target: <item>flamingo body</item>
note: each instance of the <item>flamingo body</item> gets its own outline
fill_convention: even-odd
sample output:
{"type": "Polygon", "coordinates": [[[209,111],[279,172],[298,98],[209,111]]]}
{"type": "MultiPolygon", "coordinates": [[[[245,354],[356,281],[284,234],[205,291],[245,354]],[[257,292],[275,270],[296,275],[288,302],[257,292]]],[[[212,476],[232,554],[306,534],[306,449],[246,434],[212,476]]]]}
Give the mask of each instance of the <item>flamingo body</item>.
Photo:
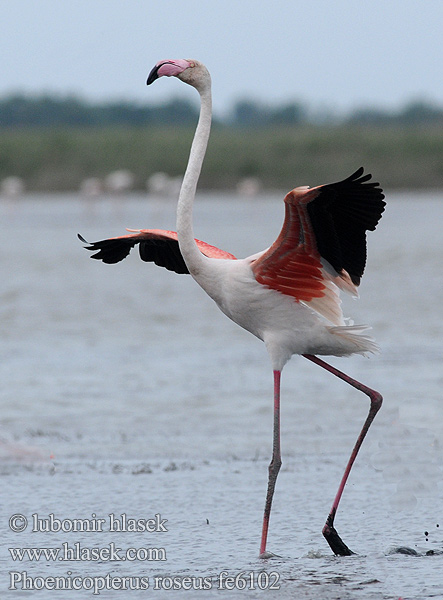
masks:
{"type": "Polygon", "coordinates": [[[205,66],[195,60],[159,61],[148,76],[148,85],[162,76],[173,76],[196,88],[201,98],[200,115],[179,197],[177,209],[177,232],[153,229],[131,230],[127,235],[91,243],[86,248],[97,252],[91,257],[112,264],[124,259],[133,247],[139,243],[140,258],[181,274],[189,273],[229,318],[264,342],[270,357],[274,374],[274,423],[273,456],[270,466],[260,556],[267,557],[266,541],[274,487],[281,464],[280,447],[280,373],[291,355],[301,354],[369,396],[371,408],[348,464],[323,532],[335,554],[351,554],[333,527],[334,518],[343,489],[359,448],[381,403],[381,396],[313,355],[329,355],[342,356],[375,352],[378,346],[366,333],[368,326],[348,323],[343,316],[339,294],[343,291],[358,296],[357,289],[366,264],[366,232],[374,230],[384,210],[384,196],[378,183],[370,181],[371,175],[363,175],[363,167],[342,181],[312,188],[305,186],[296,188],[286,195],[284,224],[278,238],[269,248],[243,259],[194,238],[192,222],[192,205],[209,135],[211,120],[211,79],[205,66]]]}
{"type": "MultiPolygon", "coordinates": [[[[270,355],[273,369],[281,370],[292,354],[314,354],[342,356],[377,351],[377,344],[366,334],[367,326],[347,325],[342,314],[339,295],[340,289],[358,296],[357,287],[364,269],[366,257],[365,229],[374,229],[384,208],[383,195],[376,182],[367,183],[370,175],[362,176],[363,168],[342,182],[314,188],[296,188],[285,197],[286,214],[282,230],[275,243],[269,248],[244,259],[237,259],[231,254],[200,240],[194,240],[206,266],[193,276],[201,286],[229,318],[264,342],[270,355]],[[339,230],[340,221],[334,214],[343,202],[343,195],[348,202],[343,213],[352,215],[353,221],[347,230],[339,230]],[[349,248],[342,240],[350,236],[351,225],[357,229],[360,257],[354,247],[349,248]],[[320,254],[319,247],[323,248],[328,260],[320,254]],[[344,269],[343,264],[350,268],[352,276],[344,269]],[[315,214],[315,228],[310,217],[315,214]]],[[[180,250],[177,232],[151,229],[137,231],[128,235],[92,243],[88,249],[98,251],[93,257],[107,263],[119,262],[128,255],[132,247],[139,243],[140,258],[179,273],[190,273],[180,250]]]]}

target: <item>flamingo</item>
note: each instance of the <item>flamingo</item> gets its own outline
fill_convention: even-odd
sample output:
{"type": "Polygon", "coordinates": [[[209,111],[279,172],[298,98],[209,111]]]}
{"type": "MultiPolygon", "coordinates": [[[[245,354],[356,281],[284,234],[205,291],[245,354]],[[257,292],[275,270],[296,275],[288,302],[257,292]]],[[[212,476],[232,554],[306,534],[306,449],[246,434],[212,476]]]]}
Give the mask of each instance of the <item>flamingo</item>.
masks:
{"type": "Polygon", "coordinates": [[[247,258],[239,259],[227,252],[194,238],[192,218],[193,202],[210,132],[212,110],[211,97],[211,78],[207,69],[199,60],[161,60],[152,69],[147,80],[148,86],[162,76],[173,76],[196,89],[201,99],[200,114],[178,200],[176,226],[178,232],[153,229],[130,230],[126,235],[90,243],[78,235],[88,250],[97,252],[90,257],[110,264],[119,262],[126,257],[134,246],[139,245],[140,258],[177,273],[190,274],[229,318],[264,342],[269,355],[273,371],[274,397],[272,458],[268,470],[268,482],[260,545],[260,559],[276,556],[266,549],[271,507],[277,478],[281,465],[280,432],[280,385],[282,369],[292,355],[299,354],[368,396],[370,403],[369,412],[353,449],[322,532],[334,554],[344,556],[353,554],[334,528],[334,520],[345,485],[358,452],[372,422],[382,404],[382,395],[321,360],[317,355],[344,356],[377,352],[378,346],[368,334],[366,325],[355,325],[344,319],[340,304],[339,291],[346,291],[358,297],[357,289],[366,264],[366,231],[375,229],[385,207],[382,190],[361,167],[347,178],[336,183],[314,187],[304,186],[293,189],[284,197],[285,215],[282,231],[270,247],[247,258]]]}

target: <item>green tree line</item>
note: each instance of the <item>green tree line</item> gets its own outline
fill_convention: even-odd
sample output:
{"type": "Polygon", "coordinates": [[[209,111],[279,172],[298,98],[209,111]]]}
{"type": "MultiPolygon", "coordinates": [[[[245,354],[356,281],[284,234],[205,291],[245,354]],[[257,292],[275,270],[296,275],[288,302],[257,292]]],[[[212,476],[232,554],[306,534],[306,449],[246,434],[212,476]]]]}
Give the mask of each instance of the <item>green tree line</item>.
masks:
{"type": "MultiPolygon", "coordinates": [[[[360,166],[372,173],[387,188],[417,189],[422,188],[443,188],[443,128],[394,126],[387,128],[359,127],[351,125],[323,127],[309,125],[243,129],[217,126],[213,128],[198,188],[218,190],[234,189],[243,178],[252,177],[259,179],[263,188],[288,190],[297,185],[315,185],[343,177],[360,166]]],[[[145,190],[148,177],[157,172],[164,172],[173,178],[184,174],[195,124],[185,127],[162,127],[158,126],[87,128],[36,128],[0,131],[0,181],[9,176],[17,176],[23,179],[27,190],[49,191],[78,190],[83,180],[90,177],[104,178],[113,170],[128,169],[134,176],[134,189],[145,190]]]]}
{"type": "MultiPolygon", "coordinates": [[[[198,105],[177,97],[161,105],[142,105],[132,102],[91,103],[74,96],[58,97],[48,95],[36,96],[28,96],[17,94],[0,99],[0,127],[52,127],[57,126],[80,127],[97,127],[123,125],[130,126],[189,124],[195,122],[198,115],[198,105]]],[[[224,118],[215,116],[215,122],[228,126],[245,127],[260,127],[272,125],[294,125],[337,122],[338,118],[328,112],[312,114],[308,106],[301,102],[292,101],[276,105],[271,105],[253,100],[245,99],[236,102],[224,118]]],[[[407,104],[395,111],[381,109],[365,108],[356,109],[340,119],[340,123],[347,123],[359,125],[392,125],[443,124],[443,108],[428,102],[417,100],[407,104]]]]}

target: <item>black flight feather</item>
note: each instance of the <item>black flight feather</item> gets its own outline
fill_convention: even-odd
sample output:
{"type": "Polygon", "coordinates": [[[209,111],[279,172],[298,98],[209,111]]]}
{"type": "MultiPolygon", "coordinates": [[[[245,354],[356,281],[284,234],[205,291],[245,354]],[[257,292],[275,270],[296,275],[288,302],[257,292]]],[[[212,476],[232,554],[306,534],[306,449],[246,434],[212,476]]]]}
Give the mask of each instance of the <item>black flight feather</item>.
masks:
{"type": "Polygon", "coordinates": [[[157,239],[153,238],[143,239],[138,236],[125,236],[117,238],[113,238],[90,243],[85,240],[79,233],[78,237],[83,243],[88,244],[85,249],[96,252],[90,258],[101,260],[107,264],[114,264],[119,262],[128,256],[131,250],[136,244],[140,244],[139,251],[141,259],[146,262],[153,262],[157,265],[180,274],[189,274],[189,273],[179,248],[178,241],[171,239],[157,239]]]}
{"type": "Polygon", "coordinates": [[[378,182],[370,182],[371,174],[363,175],[363,167],[341,182],[324,185],[319,188],[319,195],[306,205],[316,240],[319,253],[339,274],[343,269],[347,271],[355,285],[359,285],[366,263],[366,231],[375,229],[385,208],[384,196],[378,182]]]}

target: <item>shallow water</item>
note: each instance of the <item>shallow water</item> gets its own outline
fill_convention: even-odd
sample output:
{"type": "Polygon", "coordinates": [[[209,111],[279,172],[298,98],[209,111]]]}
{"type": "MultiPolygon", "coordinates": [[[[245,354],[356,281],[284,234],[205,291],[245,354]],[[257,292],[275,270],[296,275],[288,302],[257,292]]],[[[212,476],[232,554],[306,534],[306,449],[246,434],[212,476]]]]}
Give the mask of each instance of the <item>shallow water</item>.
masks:
{"type": "MultiPolygon", "coordinates": [[[[330,359],[335,365],[383,393],[385,401],[356,462],[337,515],[337,529],[357,556],[334,558],[320,533],[346,462],[368,409],[366,398],[298,356],[286,366],[282,381],[282,470],[278,480],[269,535],[269,549],[280,556],[263,562],[257,558],[272,433],[272,376],[263,344],[227,320],[188,276],[179,276],[140,261],[135,253],[117,266],[91,261],[76,238],[78,230],[90,241],[124,233],[124,227],[174,228],[175,202],[135,196],[125,199],[84,200],[74,196],[34,196],[0,206],[0,402],[0,490],[1,564],[0,597],[88,597],[93,591],[23,591],[22,580],[10,592],[11,572],[28,573],[28,585],[51,585],[50,577],[60,576],[83,585],[100,585],[99,577],[133,578],[119,585],[150,585],[149,590],[101,591],[101,597],[142,597],[166,594],[169,584],[178,587],[174,596],[210,598],[267,597],[311,599],[443,599],[443,493],[442,478],[443,404],[442,400],[443,276],[443,195],[390,194],[386,212],[376,232],[369,235],[368,266],[360,289],[361,301],[344,299],[345,314],[359,323],[370,323],[383,352],[373,358],[330,359]],[[75,548],[76,541],[84,548],[155,548],[165,552],[123,561],[95,560],[85,552],[82,560],[13,560],[8,548],[75,548]],[[160,513],[168,531],[110,532],[109,514],[147,520],[160,513]],[[71,519],[104,519],[102,531],[67,531],[71,519]],[[33,531],[33,513],[45,523],[51,513],[63,523],[65,531],[33,531]],[[29,525],[21,533],[11,530],[24,521],[7,522],[13,514],[26,516],[29,525]],[[417,551],[417,556],[390,552],[401,546],[417,551]]],[[[279,195],[250,199],[201,195],[196,205],[195,234],[242,257],[266,247],[276,238],[284,214],[279,195]]]]}

